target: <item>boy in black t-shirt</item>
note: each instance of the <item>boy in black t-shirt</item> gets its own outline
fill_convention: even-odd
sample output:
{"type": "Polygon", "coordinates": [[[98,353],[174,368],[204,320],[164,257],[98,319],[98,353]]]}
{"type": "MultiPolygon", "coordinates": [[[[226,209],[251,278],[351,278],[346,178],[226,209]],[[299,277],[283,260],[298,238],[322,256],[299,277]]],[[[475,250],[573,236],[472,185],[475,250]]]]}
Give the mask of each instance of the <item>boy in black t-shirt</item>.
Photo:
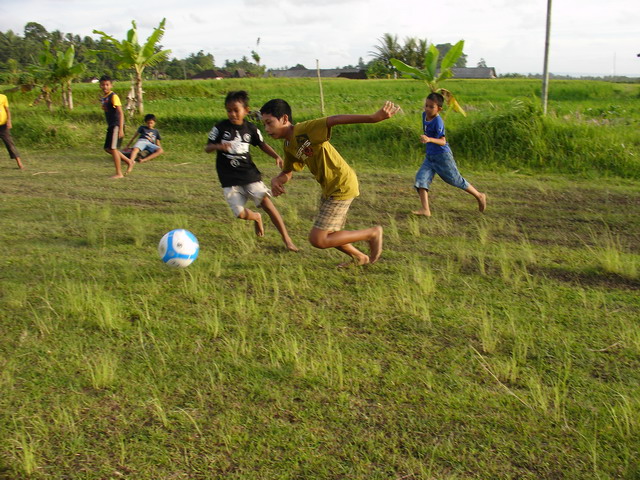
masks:
{"type": "Polygon", "coordinates": [[[237,218],[254,221],[257,236],[264,236],[264,227],[261,214],[250,210],[244,206],[250,197],[256,206],[263,209],[270,217],[272,222],[281,235],[287,250],[298,251],[288,234],[284,221],[270,198],[272,193],[262,181],[262,175],[252,160],[249,150],[250,145],[257,146],[264,152],[275,159],[278,166],[282,168],[282,159],[271,147],[264,142],[262,135],[255,125],[244,120],[249,111],[247,91],[235,91],[229,93],[224,101],[228,119],[214,125],[209,134],[205,152],[210,153],[217,150],[216,168],[225,198],[237,218]]]}
{"type": "Polygon", "coordinates": [[[130,151],[130,159],[135,162],[139,154],[146,151],[146,156],[140,156],[139,163],[149,161],[165,152],[160,145],[161,136],[159,132],[156,128],[155,130],[156,118],[154,114],[147,114],[144,118],[145,125],[141,125],[126,146],[127,150],[138,136],[138,139],[130,151]]]}

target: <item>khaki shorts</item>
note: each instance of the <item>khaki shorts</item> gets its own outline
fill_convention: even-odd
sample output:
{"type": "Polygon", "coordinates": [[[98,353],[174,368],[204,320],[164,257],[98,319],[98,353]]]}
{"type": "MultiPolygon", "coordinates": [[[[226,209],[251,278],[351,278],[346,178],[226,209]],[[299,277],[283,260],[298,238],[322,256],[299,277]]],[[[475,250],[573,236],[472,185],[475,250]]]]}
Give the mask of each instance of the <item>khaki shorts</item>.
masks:
{"type": "Polygon", "coordinates": [[[333,232],[342,230],[345,224],[348,211],[353,199],[343,200],[337,200],[330,197],[322,200],[318,212],[314,221],[313,227],[320,230],[333,232]]]}
{"type": "Polygon", "coordinates": [[[271,197],[271,192],[267,186],[261,181],[245,185],[226,187],[223,188],[224,197],[236,217],[238,217],[242,212],[247,201],[251,198],[257,208],[260,206],[266,196],[271,197]]]}

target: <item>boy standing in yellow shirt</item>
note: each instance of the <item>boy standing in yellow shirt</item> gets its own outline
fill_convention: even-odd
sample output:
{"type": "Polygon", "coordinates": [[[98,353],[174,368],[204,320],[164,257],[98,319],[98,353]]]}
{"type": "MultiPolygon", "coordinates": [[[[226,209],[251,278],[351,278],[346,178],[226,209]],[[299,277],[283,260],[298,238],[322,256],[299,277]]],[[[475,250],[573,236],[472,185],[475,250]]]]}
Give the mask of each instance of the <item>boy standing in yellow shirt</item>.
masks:
{"type": "MultiPolygon", "coordinates": [[[[272,192],[274,196],[285,193],[284,186],[292,177],[294,171],[300,171],[306,165],[322,188],[322,201],[312,229],[309,235],[309,241],[316,249],[335,248],[351,257],[358,266],[376,262],[382,253],[383,229],[378,225],[365,229],[352,231],[341,230],[345,223],[348,210],[353,199],[359,195],[358,181],[355,173],[329,141],[332,127],[338,125],[361,123],[376,123],[392,117],[400,108],[389,101],[379,110],[372,115],[336,115],[300,123],[294,125],[290,105],[282,99],[272,99],[261,108],[262,118],[266,131],[272,138],[284,140],[284,165],[280,174],[271,180],[272,192]],[[369,243],[369,256],[362,252],[351,244],[358,241],[365,241],[369,243]]],[[[338,267],[348,266],[351,262],[345,262],[338,267]]]]}
{"type": "Polygon", "coordinates": [[[108,75],[103,75],[99,81],[99,85],[104,95],[101,99],[101,105],[104,112],[107,124],[107,132],[104,145],[105,152],[112,156],[115,166],[116,174],[109,178],[116,179],[125,177],[120,166],[123,161],[128,166],[125,174],[131,173],[134,165],[134,162],[121,153],[119,149],[124,135],[124,115],[121,102],[117,94],[112,91],[112,80],[108,75]]]}
{"type": "Polygon", "coordinates": [[[10,113],[8,100],[6,96],[0,93],[0,137],[3,141],[9,153],[10,157],[16,160],[19,169],[23,169],[24,167],[21,161],[20,156],[14,144],[10,131],[12,128],[11,113],[10,113]]]}

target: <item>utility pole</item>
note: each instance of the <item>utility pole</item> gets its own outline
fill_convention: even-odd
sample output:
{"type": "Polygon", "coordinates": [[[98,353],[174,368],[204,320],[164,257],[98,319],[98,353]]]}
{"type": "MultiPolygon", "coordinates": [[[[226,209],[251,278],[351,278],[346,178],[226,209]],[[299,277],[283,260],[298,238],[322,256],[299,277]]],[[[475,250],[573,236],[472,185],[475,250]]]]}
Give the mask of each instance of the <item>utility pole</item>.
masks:
{"type": "Polygon", "coordinates": [[[320,96],[321,115],[324,116],[325,107],[324,106],[324,98],[320,70],[319,61],[320,60],[316,59],[317,77],[318,77],[320,96]]]}
{"type": "Polygon", "coordinates": [[[549,72],[548,67],[550,43],[551,18],[552,0],[547,0],[546,32],[545,45],[544,62],[543,75],[542,94],[542,98],[543,114],[546,115],[547,113],[548,93],[549,83],[549,72]]]}

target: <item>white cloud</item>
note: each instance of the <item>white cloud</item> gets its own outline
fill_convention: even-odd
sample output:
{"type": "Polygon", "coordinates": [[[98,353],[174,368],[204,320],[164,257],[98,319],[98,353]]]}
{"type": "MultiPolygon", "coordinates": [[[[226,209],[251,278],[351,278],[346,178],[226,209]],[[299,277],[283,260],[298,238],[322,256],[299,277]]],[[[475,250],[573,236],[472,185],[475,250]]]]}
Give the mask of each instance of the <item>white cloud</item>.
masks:
{"type": "MultiPolygon", "coordinates": [[[[108,2],[93,0],[2,0],[3,14],[0,18],[0,30],[22,34],[24,26],[29,20],[41,23],[46,29],[91,36],[93,29],[101,30],[122,39],[136,18],[142,39],[146,38],[163,17],[167,17],[167,31],[161,44],[179,58],[201,50],[213,54],[219,66],[229,59],[238,59],[256,49],[265,64],[271,67],[291,66],[300,63],[312,68],[316,58],[326,67],[357,63],[359,56],[368,61],[370,52],[384,33],[396,34],[401,41],[410,36],[427,39],[434,43],[453,43],[464,38],[470,66],[482,58],[501,72],[540,72],[542,68],[546,7],[546,0],[447,0],[321,0],[244,0],[240,2],[181,0],[155,0],[150,10],[128,0],[112,0],[108,2]],[[254,42],[259,36],[261,40],[259,47],[254,42]]],[[[640,11],[635,0],[613,0],[606,4],[595,0],[564,0],[553,5],[551,70],[584,74],[611,74],[614,67],[619,74],[640,75],[640,60],[635,56],[639,51],[637,27],[640,23],[640,11]]]]}

